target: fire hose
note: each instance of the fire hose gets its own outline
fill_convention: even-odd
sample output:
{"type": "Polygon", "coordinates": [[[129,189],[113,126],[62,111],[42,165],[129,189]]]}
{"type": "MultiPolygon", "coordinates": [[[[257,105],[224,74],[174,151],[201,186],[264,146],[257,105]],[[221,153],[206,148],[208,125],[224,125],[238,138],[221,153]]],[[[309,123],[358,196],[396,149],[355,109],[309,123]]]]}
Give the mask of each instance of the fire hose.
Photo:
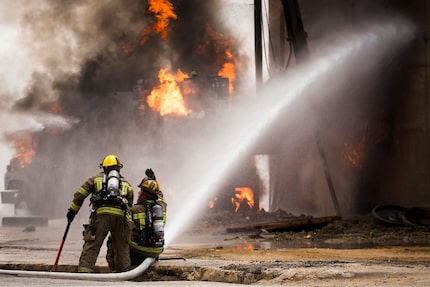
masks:
{"type": "Polygon", "coordinates": [[[75,273],[61,272],[39,271],[12,270],[0,269],[0,275],[12,275],[26,277],[35,277],[41,278],[62,279],[85,280],[95,280],[93,281],[104,280],[116,281],[125,280],[130,280],[135,278],[142,273],[148,268],[155,262],[155,258],[148,257],[139,265],[135,268],[131,270],[123,272],[113,273],[75,273]]]}

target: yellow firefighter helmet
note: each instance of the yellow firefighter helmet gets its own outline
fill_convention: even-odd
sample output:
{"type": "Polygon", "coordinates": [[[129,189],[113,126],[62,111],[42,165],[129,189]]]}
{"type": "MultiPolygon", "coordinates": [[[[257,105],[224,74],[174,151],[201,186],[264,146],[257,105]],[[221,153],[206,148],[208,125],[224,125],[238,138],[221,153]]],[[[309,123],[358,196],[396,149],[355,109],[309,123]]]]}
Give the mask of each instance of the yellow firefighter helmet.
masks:
{"type": "Polygon", "coordinates": [[[145,177],[138,186],[142,191],[145,191],[155,196],[159,196],[156,194],[160,191],[160,187],[157,181],[155,180],[149,179],[146,177],[145,177]]]}
{"type": "Polygon", "coordinates": [[[100,168],[104,168],[115,167],[122,168],[123,166],[120,162],[117,156],[112,154],[110,154],[105,157],[100,165],[100,168]]]}

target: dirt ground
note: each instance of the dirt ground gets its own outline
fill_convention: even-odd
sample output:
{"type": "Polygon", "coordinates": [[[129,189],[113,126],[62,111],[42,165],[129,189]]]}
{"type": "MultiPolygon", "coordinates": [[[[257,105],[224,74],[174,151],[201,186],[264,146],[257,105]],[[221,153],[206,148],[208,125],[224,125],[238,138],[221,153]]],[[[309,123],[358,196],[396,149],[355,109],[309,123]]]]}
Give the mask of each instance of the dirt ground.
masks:
{"type": "MultiPolygon", "coordinates": [[[[269,232],[262,230],[257,230],[238,233],[230,233],[226,231],[226,223],[222,217],[213,217],[218,223],[203,220],[191,229],[186,231],[168,245],[158,261],[134,281],[204,281],[273,286],[430,286],[430,227],[395,226],[384,226],[375,223],[370,216],[333,222],[319,229],[269,232]]],[[[33,232],[21,227],[0,227],[0,269],[51,270],[56,257],[65,227],[63,221],[50,221],[48,227],[38,227],[33,232]]],[[[59,271],[75,271],[82,245],[81,234],[81,222],[74,222],[69,232],[61,257],[59,271]]],[[[106,272],[105,250],[102,249],[97,264],[100,272],[106,272]]],[[[245,222],[237,222],[243,224],[250,221],[249,217],[245,222]]]]}
{"type": "MultiPolygon", "coordinates": [[[[201,222],[200,226],[188,232],[187,237],[194,237],[196,242],[206,242],[199,237],[206,237],[210,229],[218,245],[206,246],[199,245],[174,248],[174,255],[196,262],[191,271],[183,273],[186,280],[203,280],[262,285],[305,286],[430,286],[430,275],[428,271],[430,263],[430,228],[419,226],[392,226],[382,225],[369,215],[352,219],[335,221],[321,228],[309,230],[268,232],[264,230],[258,230],[241,233],[226,233],[225,228],[215,227],[212,221],[201,222]],[[213,262],[209,267],[198,262],[213,262]]],[[[164,261],[157,264],[159,273],[171,274],[172,270],[164,267],[164,261]]],[[[246,225],[256,221],[252,218],[238,224],[246,225]]],[[[218,226],[227,226],[220,217],[218,226]]],[[[166,250],[164,256],[168,256],[171,250],[166,250]]],[[[183,242],[192,241],[185,238],[183,242]]]]}

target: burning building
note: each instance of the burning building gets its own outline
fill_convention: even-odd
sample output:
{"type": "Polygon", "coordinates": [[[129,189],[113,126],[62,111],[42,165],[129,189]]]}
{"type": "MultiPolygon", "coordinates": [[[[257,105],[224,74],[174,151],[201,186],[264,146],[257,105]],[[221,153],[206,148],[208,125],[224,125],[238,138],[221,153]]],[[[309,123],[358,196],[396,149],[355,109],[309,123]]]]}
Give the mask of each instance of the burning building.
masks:
{"type": "MultiPolygon", "coordinates": [[[[46,113],[55,114],[73,122],[67,129],[52,127],[48,122],[42,130],[26,132],[35,142],[30,154],[24,154],[18,145],[14,160],[20,160],[26,183],[31,181],[31,187],[21,186],[22,194],[32,194],[28,199],[32,212],[54,217],[63,214],[71,194],[88,175],[92,173],[105,153],[115,152],[126,162],[137,162],[130,165],[129,175],[137,182],[142,173],[140,161],[161,171],[164,167],[157,159],[167,148],[166,130],[183,124],[190,125],[189,119],[202,119],[209,113],[216,112],[217,102],[228,102],[233,95],[233,90],[241,80],[236,75],[236,60],[243,57],[229,34],[229,29],[213,12],[219,4],[215,1],[180,1],[152,0],[123,5],[112,1],[103,4],[65,3],[59,6],[50,1],[27,12],[23,28],[30,38],[40,36],[40,27],[30,20],[37,15],[57,29],[44,32],[46,37],[50,32],[53,39],[57,37],[60,29],[66,29],[75,42],[64,44],[74,51],[65,58],[59,44],[56,52],[49,57],[40,57],[41,64],[51,63],[52,69],[34,74],[26,89],[26,95],[17,101],[12,109],[24,113],[46,113]],[[99,20],[83,31],[79,26],[95,18],[99,20]],[[46,198],[50,198],[53,204],[47,209],[46,198]],[[196,28],[194,33],[188,33],[190,27],[196,28]],[[75,44],[79,46],[78,51],[72,48],[75,44]],[[200,11],[191,17],[192,11],[200,11]]],[[[34,48],[32,52],[37,55],[42,53],[43,47],[34,48]]],[[[45,41],[39,41],[40,45],[52,45],[45,41]]],[[[11,139],[17,135],[10,133],[11,139]]]]}
{"type": "MultiPolygon", "coordinates": [[[[270,29],[261,29],[268,32],[266,50],[267,75],[257,94],[244,89],[246,79],[244,75],[253,62],[243,50],[242,39],[253,35],[241,35],[215,11],[220,11],[225,2],[192,0],[182,1],[153,0],[128,2],[110,1],[88,3],[75,1],[60,3],[48,0],[25,13],[23,31],[34,56],[45,69],[33,74],[22,98],[17,101],[12,110],[33,114],[41,112],[58,115],[73,123],[66,128],[53,128],[48,123],[45,129],[30,133],[34,141],[31,163],[25,165],[26,182],[31,182],[31,211],[51,217],[64,216],[73,192],[88,176],[96,171],[99,161],[108,153],[117,153],[124,163],[123,173],[137,186],[147,166],[154,169],[167,198],[172,213],[183,211],[184,204],[192,204],[195,209],[212,207],[237,211],[249,209],[256,213],[261,207],[263,194],[269,198],[266,205],[270,211],[282,210],[319,215],[336,213],[332,198],[336,194],[343,214],[367,213],[376,202],[394,199],[415,204],[426,198],[424,184],[419,186],[419,196],[405,200],[401,186],[415,187],[413,180],[401,182],[396,161],[407,162],[410,158],[401,151],[409,146],[403,139],[408,132],[401,129],[402,112],[397,112],[405,101],[400,91],[409,89],[410,81],[394,81],[403,75],[396,65],[405,63],[404,52],[411,39],[412,23],[396,16],[406,4],[396,3],[386,7],[377,1],[362,1],[354,5],[343,4],[338,1],[324,1],[316,7],[312,1],[299,1],[308,44],[310,59],[301,63],[293,48],[281,3],[296,1],[266,1],[270,9],[270,29]],[[357,52],[337,66],[322,66],[317,55],[335,51],[342,56],[343,46],[354,52],[365,50],[371,43],[375,49],[363,56],[357,52]],[[256,154],[267,159],[266,174],[271,180],[265,184],[255,163],[256,154]],[[390,28],[404,36],[399,43],[392,40],[390,28]],[[298,92],[296,87],[307,81],[307,85],[298,92]],[[272,120],[269,125],[259,125],[268,118],[272,120]],[[295,72],[307,63],[305,72],[295,72]],[[359,33],[362,27],[368,28],[370,32],[359,33]],[[391,189],[396,190],[396,197],[390,197],[391,189]],[[376,39],[376,43],[363,40],[376,39]]],[[[238,5],[252,17],[255,7],[260,1],[238,5]]],[[[421,173],[426,163],[420,162],[421,173]]]]}

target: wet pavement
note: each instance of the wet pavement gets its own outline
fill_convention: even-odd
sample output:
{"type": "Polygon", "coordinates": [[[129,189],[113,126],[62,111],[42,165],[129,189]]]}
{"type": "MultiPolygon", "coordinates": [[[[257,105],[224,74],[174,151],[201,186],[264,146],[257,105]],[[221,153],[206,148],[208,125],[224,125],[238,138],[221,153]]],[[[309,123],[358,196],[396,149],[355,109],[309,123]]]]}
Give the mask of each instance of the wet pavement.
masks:
{"type": "MultiPolygon", "coordinates": [[[[13,227],[7,226],[0,227],[0,269],[33,270],[50,271],[58,254],[58,250],[62,240],[66,224],[65,220],[50,220],[48,226],[36,226],[34,229],[27,226],[13,227]]],[[[41,278],[35,278],[31,276],[20,276],[0,274],[0,278],[1,286],[38,286],[42,287],[49,286],[160,286],[160,282],[110,281],[105,281],[101,282],[97,281],[41,278]]],[[[72,224],[67,235],[58,264],[58,271],[76,266],[78,262],[82,246],[82,224],[86,223],[86,219],[80,220],[75,220],[72,224]]],[[[195,266],[195,262],[179,259],[170,259],[176,256],[176,249],[184,246],[189,238],[185,237],[178,244],[171,248],[167,247],[160,261],[154,264],[167,267],[171,265],[195,266]],[[170,260],[163,260],[163,258],[170,260]]],[[[188,281],[163,281],[162,286],[243,286],[240,284],[234,284],[214,282],[188,281]]],[[[107,264],[105,259],[106,249],[104,245],[100,252],[96,265],[100,271],[106,272],[107,264]]],[[[203,241],[201,242],[196,242],[192,245],[203,247],[211,244],[203,241]]],[[[207,265],[216,264],[212,262],[207,265]]]]}
{"type": "MultiPolygon", "coordinates": [[[[367,233],[336,234],[324,240],[311,232],[286,233],[274,234],[269,233],[233,234],[232,233],[206,231],[184,233],[172,243],[168,245],[160,260],[153,265],[143,274],[130,281],[101,281],[37,278],[0,274],[0,286],[174,286],[241,286],[245,284],[271,286],[398,286],[430,286],[430,275],[427,270],[430,265],[430,246],[418,246],[410,243],[418,242],[417,238],[398,233],[389,235],[401,238],[400,242],[408,246],[371,246],[367,250],[363,244],[378,243],[367,233]],[[355,243],[348,247],[351,242],[355,243]]],[[[64,219],[50,221],[48,226],[38,227],[34,230],[23,227],[0,227],[0,269],[36,270],[51,271],[64,233],[66,223],[64,219]]],[[[82,246],[82,224],[86,223],[86,219],[74,221],[69,231],[59,262],[58,271],[73,272],[78,262],[82,246]]],[[[97,260],[97,266],[101,272],[106,272],[108,266],[105,259],[106,249],[104,245],[97,260]]],[[[421,237],[428,241],[430,234],[424,231],[421,237]]],[[[380,230],[379,237],[384,237],[380,230]]]]}

